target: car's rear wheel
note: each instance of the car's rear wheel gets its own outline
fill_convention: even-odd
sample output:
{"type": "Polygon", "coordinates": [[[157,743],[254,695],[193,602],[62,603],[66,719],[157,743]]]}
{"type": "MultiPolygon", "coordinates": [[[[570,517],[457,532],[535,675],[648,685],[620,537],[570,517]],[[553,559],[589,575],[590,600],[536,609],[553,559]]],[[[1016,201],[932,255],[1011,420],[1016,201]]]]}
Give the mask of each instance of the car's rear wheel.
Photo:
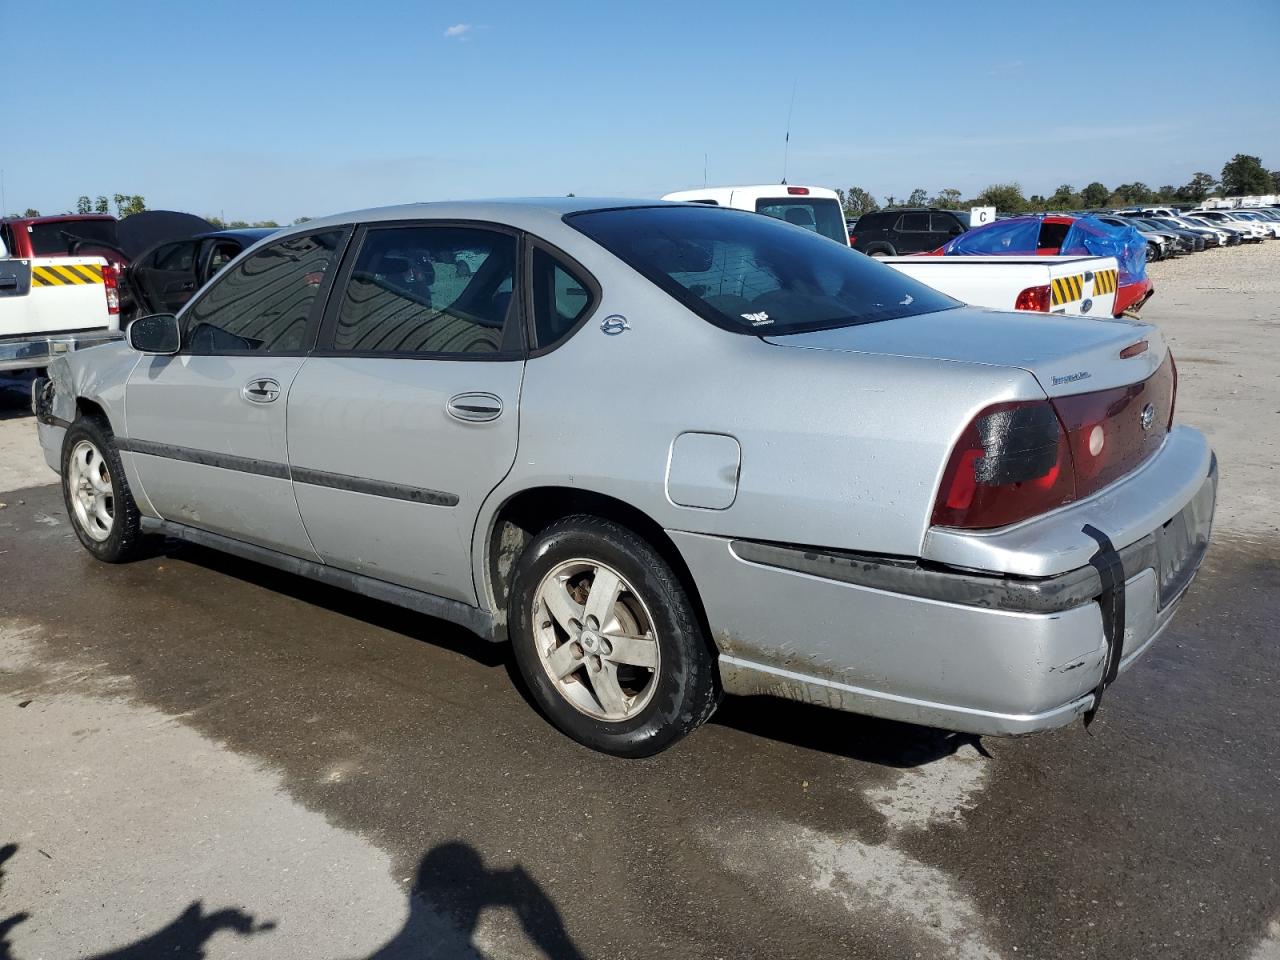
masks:
{"type": "Polygon", "coordinates": [[[109,562],[125,562],[139,556],[143,550],[145,539],[140,527],[140,514],[132,497],[110,428],[97,417],[81,417],[67,429],[62,448],[62,486],[67,513],[78,538],[84,547],[97,558],[109,562]]]}
{"type": "Polygon", "coordinates": [[[713,655],[690,600],[674,571],[649,543],[621,525],[598,517],[579,515],[557,521],[534,538],[516,564],[509,606],[509,628],[521,672],[539,706],[560,730],[584,745],[619,756],[645,757],[667,748],[707,720],[719,699],[713,655]]]}

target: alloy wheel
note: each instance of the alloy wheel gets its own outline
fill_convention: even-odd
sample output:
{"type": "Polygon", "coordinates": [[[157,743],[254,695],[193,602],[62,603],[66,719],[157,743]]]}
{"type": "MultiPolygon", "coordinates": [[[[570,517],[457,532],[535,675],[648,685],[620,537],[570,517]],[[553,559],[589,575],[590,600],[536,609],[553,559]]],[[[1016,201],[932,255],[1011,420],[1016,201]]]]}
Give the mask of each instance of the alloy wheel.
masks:
{"type": "Polygon", "coordinates": [[[72,450],[67,481],[76,522],[85,533],[96,542],[106,541],[111,534],[115,519],[115,506],[112,479],[106,461],[97,447],[89,440],[80,440],[72,450]]]}
{"type": "Polygon", "coordinates": [[[590,559],[574,559],[559,564],[545,576],[535,594],[533,608],[534,639],[539,660],[559,694],[579,711],[599,720],[618,722],[634,717],[650,702],[656,688],[661,662],[658,638],[648,607],[634,588],[619,572],[605,564],[590,559]]]}

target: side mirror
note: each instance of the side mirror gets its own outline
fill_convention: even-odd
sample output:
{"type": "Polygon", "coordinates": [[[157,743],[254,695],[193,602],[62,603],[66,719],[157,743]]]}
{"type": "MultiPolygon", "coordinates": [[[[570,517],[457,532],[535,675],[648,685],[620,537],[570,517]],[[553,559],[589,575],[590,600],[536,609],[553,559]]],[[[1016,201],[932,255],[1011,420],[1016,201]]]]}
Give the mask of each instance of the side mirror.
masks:
{"type": "Polygon", "coordinates": [[[171,314],[156,314],[135,319],[128,329],[128,340],[132,349],[141,353],[161,355],[175,355],[181,347],[181,333],[177,318],[171,314]]]}
{"type": "Polygon", "coordinates": [[[959,225],[952,225],[948,230],[948,236],[954,237],[962,234],[963,230],[959,225]]]}

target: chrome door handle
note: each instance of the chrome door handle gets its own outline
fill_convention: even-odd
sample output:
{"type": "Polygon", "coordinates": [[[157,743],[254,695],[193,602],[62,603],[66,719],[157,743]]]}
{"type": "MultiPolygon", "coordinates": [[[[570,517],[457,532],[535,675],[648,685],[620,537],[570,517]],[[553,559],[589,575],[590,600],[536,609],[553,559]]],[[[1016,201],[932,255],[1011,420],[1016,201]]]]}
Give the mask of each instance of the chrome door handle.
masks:
{"type": "Polygon", "coordinates": [[[246,384],[242,389],[242,397],[250,402],[259,403],[267,403],[275,401],[280,393],[280,385],[276,380],[269,378],[258,378],[246,384]]]}
{"type": "Polygon", "coordinates": [[[493,394],[481,392],[472,392],[455,395],[446,404],[446,412],[454,418],[466,422],[489,422],[497,419],[503,411],[502,399],[493,394]]]}

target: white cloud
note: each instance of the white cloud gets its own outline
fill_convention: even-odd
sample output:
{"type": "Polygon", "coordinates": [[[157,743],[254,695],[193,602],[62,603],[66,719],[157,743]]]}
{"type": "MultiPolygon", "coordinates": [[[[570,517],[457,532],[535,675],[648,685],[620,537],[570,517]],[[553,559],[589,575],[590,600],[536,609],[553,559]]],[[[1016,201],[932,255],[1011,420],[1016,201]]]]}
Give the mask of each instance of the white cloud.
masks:
{"type": "Polygon", "coordinates": [[[444,38],[463,38],[474,30],[474,25],[466,23],[460,23],[447,27],[443,34],[444,38]]]}

